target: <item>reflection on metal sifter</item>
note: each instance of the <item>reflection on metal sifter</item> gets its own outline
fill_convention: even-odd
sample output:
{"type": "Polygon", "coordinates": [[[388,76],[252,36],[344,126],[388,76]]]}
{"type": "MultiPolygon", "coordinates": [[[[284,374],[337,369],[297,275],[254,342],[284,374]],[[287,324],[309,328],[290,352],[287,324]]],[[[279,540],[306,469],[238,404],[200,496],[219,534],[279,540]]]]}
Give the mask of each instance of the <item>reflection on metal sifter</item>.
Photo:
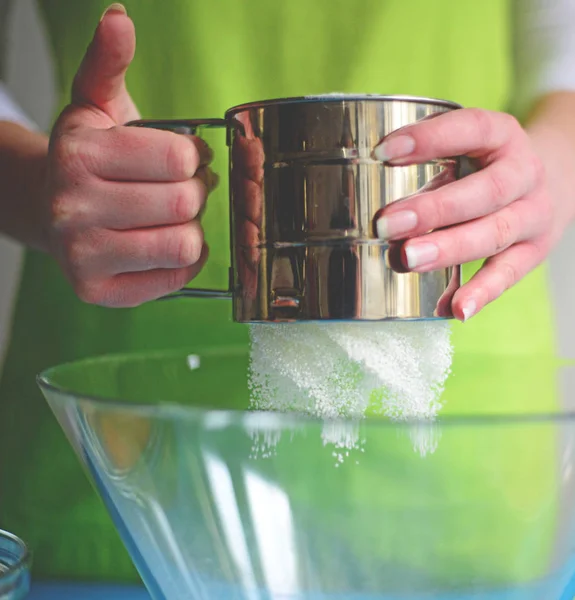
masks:
{"type": "Polygon", "coordinates": [[[373,224],[376,213],[387,205],[408,196],[444,185],[462,176],[462,158],[447,158],[420,165],[390,167],[372,158],[373,149],[384,136],[404,126],[461,107],[448,101],[404,96],[352,96],[336,95],[273,100],[237,106],[227,111],[224,119],[165,121],[139,121],[130,124],[194,134],[203,127],[226,127],[230,158],[230,191],[231,251],[230,287],[229,291],[184,289],[174,296],[232,297],[235,322],[267,322],[321,320],[364,320],[452,318],[451,299],[461,283],[459,266],[421,274],[405,272],[400,259],[400,244],[390,245],[376,238],[373,224]]]}

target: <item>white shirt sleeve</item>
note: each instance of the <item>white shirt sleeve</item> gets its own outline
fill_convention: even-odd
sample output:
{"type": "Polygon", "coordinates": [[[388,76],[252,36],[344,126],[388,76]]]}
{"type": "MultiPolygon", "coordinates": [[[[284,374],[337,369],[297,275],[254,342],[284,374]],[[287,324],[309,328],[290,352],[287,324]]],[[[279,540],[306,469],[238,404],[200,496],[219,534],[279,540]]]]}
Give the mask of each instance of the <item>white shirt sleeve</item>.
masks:
{"type": "Polygon", "coordinates": [[[28,118],[24,112],[12,97],[4,84],[0,80],[0,121],[8,121],[20,124],[30,129],[37,129],[37,127],[30,118],[28,118]]]}
{"type": "Polygon", "coordinates": [[[0,0],[0,120],[15,122],[23,125],[31,129],[38,129],[32,121],[25,113],[10,94],[6,86],[2,81],[3,69],[5,63],[6,55],[7,27],[9,12],[12,4],[12,0],[0,0]]]}
{"type": "Polygon", "coordinates": [[[538,98],[555,91],[575,91],[575,0],[513,0],[514,38],[515,83],[514,96],[515,110],[523,116],[538,98]]]}

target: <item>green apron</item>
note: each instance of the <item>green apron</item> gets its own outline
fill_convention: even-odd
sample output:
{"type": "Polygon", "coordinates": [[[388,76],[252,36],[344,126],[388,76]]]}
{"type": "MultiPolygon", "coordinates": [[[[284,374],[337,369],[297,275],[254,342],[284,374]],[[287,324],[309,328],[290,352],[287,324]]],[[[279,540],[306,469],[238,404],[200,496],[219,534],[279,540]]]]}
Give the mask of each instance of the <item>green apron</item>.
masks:
{"type": "MultiPolygon", "coordinates": [[[[258,99],[339,91],[432,96],[496,110],[507,108],[511,78],[511,27],[508,1],[458,2],[454,0],[436,0],[431,9],[428,0],[292,0],[277,3],[267,0],[172,0],[160,3],[150,0],[126,0],[127,8],[136,25],[139,46],[128,76],[129,89],[145,118],[220,117],[229,106],[258,99]]],[[[231,323],[231,307],[223,301],[176,301],[150,304],[134,309],[112,310],[81,304],[51,258],[31,251],[26,257],[10,345],[0,386],[0,524],[26,538],[34,550],[37,577],[65,577],[131,581],[137,576],[101,503],[90,486],[68,444],[37,389],[34,376],[45,367],[86,356],[117,352],[178,347],[248,344],[247,327],[231,323]]],[[[466,325],[454,324],[454,342],[459,353],[552,354],[555,345],[545,269],[540,268],[466,325]]],[[[54,54],[60,107],[67,103],[72,79],[108,0],[39,0],[54,54]]],[[[225,176],[218,192],[211,197],[204,223],[212,257],[196,284],[205,287],[226,287],[229,256],[229,234],[225,176]]],[[[488,398],[481,397],[475,405],[469,397],[469,411],[492,410],[488,398]]],[[[214,167],[226,175],[223,138],[214,167]]],[[[453,402],[444,411],[462,410],[461,402],[453,402]]],[[[464,274],[468,278],[479,265],[468,265],[464,274]]]]}

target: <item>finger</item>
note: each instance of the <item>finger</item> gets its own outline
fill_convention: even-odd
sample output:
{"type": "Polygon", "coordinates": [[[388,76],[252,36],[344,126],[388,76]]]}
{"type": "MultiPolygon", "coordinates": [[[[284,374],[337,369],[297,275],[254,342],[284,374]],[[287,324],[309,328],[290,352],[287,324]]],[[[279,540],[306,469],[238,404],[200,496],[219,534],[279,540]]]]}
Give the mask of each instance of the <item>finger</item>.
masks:
{"type": "Polygon", "coordinates": [[[83,206],[76,209],[84,221],[94,227],[116,230],[128,230],[184,224],[196,218],[205,205],[208,191],[203,181],[198,176],[184,182],[166,183],[147,183],[103,182],[94,201],[82,201],[83,206]]]}
{"type": "Polygon", "coordinates": [[[65,136],[61,142],[73,146],[64,152],[66,156],[74,152],[78,153],[86,169],[101,179],[113,181],[171,182],[188,180],[196,174],[197,169],[211,160],[211,151],[202,139],[159,130],[120,126],[104,130],[93,130],[85,133],[81,147],[73,136],[65,136]]]}
{"type": "Polygon", "coordinates": [[[203,166],[198,169],[195,175],[195,178],[199,179],[204,185],[208,193],[211,193],[219,184],[220,179],[218,175],[207,166],[203,166]]]}
{"type": "Polygon", "coordinates": [[[114,273],[130,272],[148,270],[159,268],[179,268],[194,265],[200,258],[204,240],[203,230],[199,222],[192,221],[182,225],[136,230],[125,232],[115,232],[116,245],[109,256],[103,257],[107,264],[115,263],[114,273]]]}
{"type": "Polygon", "coordinates": [[[409,270],[404,264],[403,244],[399,242],[393,242],[393,241],[388,244],[387,260],[391,269],[395,272],[400,274],[404,274],[409,272],[409,270]]]}
{"type": "Polygon", "coordinates": [[[527,194],[536,186],[539,180],[539,173],[529,167],[523,157],[514,155],[506,157],[494,163],[483,170],[430,192],[415,195],[390,205],[376,215],[375,228],[378,237],[387,240],[396,240],[423,234],[432,230],[465,222],[494,213],[527,194]]]}
{"type": "Polygon", "coordinates": [[[456,292],[452,305],[454,314],[459,320],[464,321],[470,318],[491,302],[499,297],[507,290],[518,282],[543,261],[549,249],[549,240],[541,238],[536,241],[524,242],[513,246],[507,250],[487,260],[479,271],[474,275],[470,281],[456,292]]]}
{"type": "Polygon", "coordinates": [[[194,265],[185,268],[167,269],[156,269],[142,272],[124,273],[116,276],[103,282],[93,283],[81,286],[76,286],[78,295],[83,301],[93,304],[110,307],[134,307],[177,291],[198,275],[208,258],[208,247],[204,245],[200,258],[194,265]]]}
{"type": "Polygon", "coordinates": [[[135,54],[136,37],[134,25],[122,5],[113,5],[101,20],[74,80],[72,94],[72,103],[79,106],[90,105],[101,110],[117,123],[121,123],[138,118],[138,113],[127,91],[125,83],[125,74],[135,54]]]}
{"type": "Polygon", "coordinates": [[[458,289],[460,289],[461,269],[460,265],[451,269],[451,276],[448,285],[442,294],[437,303],[434,313],[436,317],[450,318],[454,316],[453,311],[453,299],[458,289]]]}
{"type": "Polygon", "coordinates": [[[91,277],[101,277],[123,273],[162,269],[172,269],[192,266],[200,259],[204,238],[201,226],[196,220],[186,224],[167,227],[160,227],[127,231],[107,231],[103,230],[86,232],[77,240],[67,253],[74,272],[79,273],[86,278],[91,277]]]}
{"type": "Polygon", "coordinates": [[[507,114],[479,109],[459,109],[442,114],[399,129],[387,136],[374,150],[374,157],[378,160],[396,165],[422,163],[437,159],[464,155],[474,158],[482,159],[487,163],[492,159],[492,155],[510,143],[526,136],[516,119],[507,114]]]}
{"type": "Polygon", "coordinates": [[[199,167],[203,167],[207,166],[213,162],[214,155],[212,150],[205,140],[197,136],[184,136],[191,141],[198,150],[199,158],[199,167]]]}
{"type": "Polygon", "coordinates": [[[544,214],[545,208],[538,197],[527,197],[495,213],[461,225],[434,232],[424,236],[408,240],[402,247],[402,260],[409,270],[417,272],[425,272],[469,262],[498,254],[516,243],[537,237],[547,228],[547,220],[544,214]]]}

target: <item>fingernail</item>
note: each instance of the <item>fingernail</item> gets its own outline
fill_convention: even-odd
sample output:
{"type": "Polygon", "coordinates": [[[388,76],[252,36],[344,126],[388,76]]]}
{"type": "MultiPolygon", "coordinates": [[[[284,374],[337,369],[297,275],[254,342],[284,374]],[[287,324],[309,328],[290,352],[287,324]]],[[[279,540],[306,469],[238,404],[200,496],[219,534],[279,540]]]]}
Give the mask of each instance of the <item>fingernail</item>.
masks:
{"type": "Polygon", "coordinates": [[[405,247],[405,254],[408,268],[411,269],[417,268],[431,263],[437,259],[439,255],[439,249],[435,244],[429,243],[419,243],[421,244],[410,245],[405,247]]]}
{"type": "Polygon", "coordinates": [[[125,6],[123,4],[119,3],[113,3],[106,9],[101,18],[100,23],[106,16],[107,15],[112,12],[116,12],[124,14],[127,14],[127,10],[125,6]]]}
{"type": "Polygon", "coordinates": [[[463,322],[467,321],[470,318],[476,313],[477,309],[477,305],[475,300],[471,299],[466,302],[466,303],[462,310],[463,314],[463,322]]]}
{"type": "Polygon", "coordinates": [[[219,176],[208,168],[209,167],[200,168],[196,173],[195,176],[201,180],[204,184],[209,194],[215,189],[219,183],[219,176]]]}
{"type": "Polygon", "coordinates": [[[214,153],[212,149],[210,147],[206,146],[205,150],[202,153],[202,163],[205,164],[209,164],[213,161],[214,157],[214,153]]]}
{"type": "Polygon", "coordinates": [[[213,191],[218,185],[220,180],[219,176],[216,173],[212,172],[209,174],[211,175],[210,184],[210,191],[213,191]]]}
{"type": "Polygon", "coordinates": [[[200,155],[198,162],[198,150],[193,147],[189,147],[183,151],[184,153],[184,173],[188,178],[192,178],[198,171],[202,164],[200,155]]]}
{"type": "Polygon", "coordinates": [[[415,150],[415,142],[414,138],[408,135],[398,135],[385,140],[374,149],[374,155],[375,159],[384,162],[388,162],[408,156],[415,150]]]}
{"type": "Polygon", "coordinates": [[[409,210],[402,210],[379,218],[376,223],[376,228],[378,237],[383,240],[388,240],[405,234],[414,229],[417,225],[418,218],[416,212],[409,210]]]}

